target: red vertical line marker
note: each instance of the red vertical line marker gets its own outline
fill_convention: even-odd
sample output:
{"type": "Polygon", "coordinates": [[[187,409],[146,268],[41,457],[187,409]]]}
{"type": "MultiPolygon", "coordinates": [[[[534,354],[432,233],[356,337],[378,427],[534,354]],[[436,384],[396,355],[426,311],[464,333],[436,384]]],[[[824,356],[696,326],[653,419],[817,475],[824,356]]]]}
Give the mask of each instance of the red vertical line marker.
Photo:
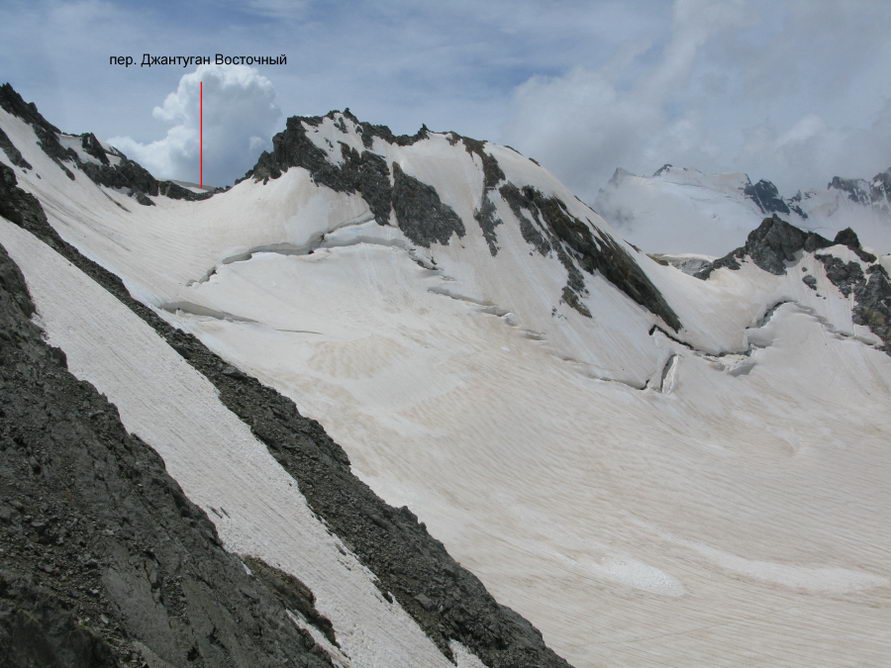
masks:
{"type": "Polygon", "coordinates": [[[203,82],[199,82],[199,188],[203,188],[203,82]]]}

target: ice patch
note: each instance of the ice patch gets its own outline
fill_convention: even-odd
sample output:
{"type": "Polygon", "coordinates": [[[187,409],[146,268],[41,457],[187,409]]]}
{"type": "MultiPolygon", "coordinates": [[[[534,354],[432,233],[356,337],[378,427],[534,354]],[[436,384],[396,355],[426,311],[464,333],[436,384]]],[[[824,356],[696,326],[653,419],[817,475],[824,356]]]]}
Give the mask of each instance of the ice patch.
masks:
{"type": "Polygon", "coordinates": [[[816,593],[840,594],[887,586],[891,583],[888,578],[865,572],[838,567],[816,567],[762,560],[750,559],[699,542],[678,537],[639,520],[633,520],[634,523],[651,530],[665,540],[692,550],[720,568],[748,577],[790,588],[803,589],[816,593]]]}
{"type": "Polygon", "coordinates": [[[720,567],[742,575],[788,587],[804,589],[814,592],[837,594],[853,592],[890,585],[887,578],[864,572],[835,567],[812,567],[749,559],[696,542],[675,540],[694,550],[707,559],[720,567]]]}
{"type": "Polygon", "coordinates": [[[569,564],[572,570],[584,574],[657,595],[672,597],[679,597],[684,595],[686,591],[681,581],[669,574],[651,565],[627,555],[606,554],[598,558],[593,554],[577,554],[573,556],[557,552],[558,559],[565,564],[569,564]]]}

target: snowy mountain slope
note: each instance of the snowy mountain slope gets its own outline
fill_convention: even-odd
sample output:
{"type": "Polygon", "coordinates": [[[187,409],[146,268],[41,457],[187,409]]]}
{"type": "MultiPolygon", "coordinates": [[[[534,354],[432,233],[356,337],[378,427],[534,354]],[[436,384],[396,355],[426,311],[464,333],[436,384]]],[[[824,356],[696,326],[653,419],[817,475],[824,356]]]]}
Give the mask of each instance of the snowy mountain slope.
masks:
{"type": "MultiPolygon", "coordinates": [[[[37,145],[33,130],[12,113],[0,117],[0,125],[32,169],[12,166],[22,186],[39,199],[53,228],[70,243],[124,280],[131,292],[175,326],[192,333],[229,363],[291,399],[307,414],[319,419],[348,453],[358,474],[392,504],[407,505],[490,590],[542,629],[546,642],[576,665],[845,665],[852,656],[865,665],[879,665],[889,642],[881,611],[889,597],[887,484],[891,360],[884,352],[881,272],[852,239],[806,241],[774,221],[701,280],[655,262],[622,241],[609,226],[538,166],[508,149],[442,132],[397,138],[344,112],[310,119],[294,118],[242,183],[200,202],[149,195],[155,206],[137,206],[120,192],[84,179],[75,164],[71,181],[37,145]]],[[[410,599],[398,599],[417,621],[424,616],[410,599]]],[[[313,503],[311,480],[301,479],[301,491],[313,503]]]]}
{"type": "MultiPolygon", "coordinates": [[[[529,328],[542,332],[576,358],[597,368],[602,375],[615,375],[621,380],[643,385],[659,357],[645,334],[653,323],[674,328],[678,322],[634,260],[634,250],[612,237],[598,249],[599,241],[580,220],[594,214],[566,192],[552,177],[529,161],[505,149],[499,159],[517,171],[520,184],[526,185],[525,170],[535,175],[530,199],[509,182],[512,205],[493,189],[486,201],[496,203],[492,226],[504,219],[514,223],[501,226],[504,251],[494,251],[484,242],[486,231],[473,219],[473,212],[481,209],[482,177],[478,157],[443,134],[403,147],[408,153],[393,193],[394,203],[425,197],[409,172],[435,175],[446,154],[453,168],[438,176],[427,176],[441,198],[442,210],[474,223],[463,225],[457,244],[440,245],[435,260],[447,293],[487,304],[492,303],[523,316],[529,328]],[[586,345],[583,334],[593,326],[611,339],[631,366],[612,369],[609,354],[586,345]],[[556,188],[569,211],[556,210],[560,232],[549,231],[550,222],[537,218],[556,188]],[[593,268],[596,261],[617,274],[600,289],[590,289],[584,281],[605,281],[593,268]],[[577,220],[583,233],[574,250],[556,236],[575,234],[564,222],[577,220]],[[615,312],[609,320],[591,319],[590,313],[605,310],[615,312]],[[657,314],[641,309],[637,302],[646,302],[657,314]],[[518,226],[514,205],[527,224],[518,226]],[[622,263],[634,276],[620,276],[622,263]],[[529,263],[541,268],[535,272],[525,270],[529,263]]],[[[397,231],[376,224],[373,208],[356,192],[342,192],[317,186],[308,170],[292,170],[264,186],[249,179],[207,201],[203,207],[183,209],[187,202],[155,197],[153,208],[129,206],[129,215],[122,218],[114,203],[128,206],[116,192],[105,189],[82,189],[65,182],[60,190],[42,189],[41,200],[61,234],[93,257],[105,257],[110,269],[122,275],[140,295],[149,298],[140,284],[149,285],[156,305],[169,308],[198,303],[205,279],[220,267],[258,251],[308,253],[329,234],[355,235],[345,244],[384,234],[383,244],[413,245],[410,219],[397,231]]],[[[417,260],[429,264],[434,254],[427,240],[418,238],[417,260]]],[[[27,125],[8,115],[7,125],[27,137],[27,125]]],[[[36,146],[29,154],[36,164],[48,162],[36,146]]],[[[33,146],[28,139],[16,143],[33,146]]],[[[22,182],[29,189],[27,173],[22,182]]]]}
{"type": "Polygon", "coordinates": [[[131,299],[117,280],[61,241],[49,227],[37,202],[15,187],[15,175],[5,165],[1,215],[39,236],[48,246],[6,221],[3,245],[13,250],[24,269],[48,333],[69,352],[75,372],[99,385],[120,408],[124,422],[164,456],[166,465],[213,520],[228,549],[261,556],[312,583],[318,606],[333,606],[333,631],[341,646],[333,649],[303,617],[298,626],[307,627],[336,662],[346,665],[441,665],[453,660],[464,666],[483,665],[458,639],[477,645],[489,665],[543,664],[566,665],[542,645],[540,635],[515,613],[496,604],[473,576],[461,569],[427,533],[411,512],[388,507],[351,475],[344,453],[312,422],[300,417],[289,402],[226,365],[189,337],[178,333],[131,299]],[[51,250],[50,246],[103,285],[100,287],[51,250]],[[405,615],[396,598],[410,608],[415,621],[405,615]],[[311,513],[297,487],[311,499],[311,513]],[[215,474],[208,475],[208,461],[216,464],[215,474]],[[248,424],[255,436],[245,435],[248,424]]]}
{"type": "Polygon", "coordinates": [[[637,176],[618,168],[610,181],[598,194],[594,206],[625,238],[646,251],[657,253],[696,253],[714,256],[723,254],[729,246],[742,245],[748,232],[758,225],[764,216],[776,213],[798,226],[831,237],[849,226],[870,246],[882,254],[891,251],[891,210],[888,206],[883,174],[876,176],[871,185],[864,181],[835,178],[826,189],[803,192],[787,199],[781,197],[772,183],[762,180],[753,184],[745,173],[705,174],[697,170],[666,165],[650,177],[637,176]]]}

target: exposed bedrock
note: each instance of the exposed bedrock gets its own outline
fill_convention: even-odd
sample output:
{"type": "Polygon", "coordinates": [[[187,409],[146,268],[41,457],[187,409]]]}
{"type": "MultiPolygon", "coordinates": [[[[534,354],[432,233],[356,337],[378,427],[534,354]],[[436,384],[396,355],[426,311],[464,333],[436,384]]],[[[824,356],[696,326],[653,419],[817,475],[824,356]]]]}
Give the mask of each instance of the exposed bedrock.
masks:
{"type": "MultiPolygon", "coordinates": [[[[776,275],[785,275],[789,263],[795,261],[800,253],[811,253],[823,264],[828,278],[844,297],[854,296],[853,321],[868,328],[883,341],[883,351],[891,355],[891,282],[885,269],[878,262],[876,256],[862,249],[856,234],[850,228],[840,231],[832,242],[813,232],[804,231],[774,216],[764,219],[759,227],[748,235],[745,245],[714,261],[696,274],[697,278],[708,279],[712,272],[721,268],[740,270],[740,260],[749,259],[762,269],[776,275]],[[852,260],[847,261],[829,252],[817,252],[835,245],[845,245],[866,265],[865,271],[861,264],[852,260]]],[[[816,285],[814,277],[805,276],[803,280],[812,288],[816,285]]]]}
{"type": "Polygon", "coordinates": [[[664,320],[675,332],[681,328],[680,320],[659,291],[636,262],[613,237],[570,214],[564,203],[555,197],[546,197],[537,189],[527,186],[521,189],[509,183],[502,186],[499,191],[521,223],[521,231],[525,239],[544,256],[553,249],[570,275],[564,294],[564,300],[583,314],[591,317],[579,298],[587,292],[581,270],[590,274],[598,272],[630,298],[664,320]]]}
{"type": "MultiPolygon", "coordinates": [[[[159,181],[140,165],[113,148],[110,154],[92,133],[84,133],[81,137],[81,145],[85,152],[100,162],[83,161],[73,149],[63,147],[59,139],[61,131],[42,117],[34,103],[28,103],[7,83],[0,87],[0,107],[31,125],[42,149],[64,172],[71,180],[76,179],[69,166],[77,166],[93,181],[99,185],[127,190],[142,205],[154,205],[148,196],[163,195],[174,199],[199,200],[209,197],[210,193],[195,193],[169,181],[159,181]],[[116,164],[111,163],[108,156],[114,156],[117,160],[116,164]]],[[[21,160],[21,155],[16,147],[12,153],[6,144],[12,145],[4,134],[0,139],[0,148],[4,148],[14,165],[25,166],[13,159],[16,153],[21,160]]]]}

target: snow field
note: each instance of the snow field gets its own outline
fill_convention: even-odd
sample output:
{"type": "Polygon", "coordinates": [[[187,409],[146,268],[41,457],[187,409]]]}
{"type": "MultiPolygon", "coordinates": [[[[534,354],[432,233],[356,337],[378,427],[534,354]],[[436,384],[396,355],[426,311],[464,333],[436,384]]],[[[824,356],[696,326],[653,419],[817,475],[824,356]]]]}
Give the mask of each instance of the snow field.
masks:
{"type": "Polygon", "coordinates": [[[229,308],[248,303],[249,324],[179,313],[169,316],[226,358],[291,397],[347,448],[356,471],[393,505],[408,504],[463,564],[480,576],[496,597],[537,624],[550,645],[576,665],[691,665],[707,658],[711,664],[842,665],[851,654],[878,666],[889,639],[882,610],[889,597],[887,554],[891,541],[882,512],[891,499],[881,473],[889,467],[887,406],[891,360],[853,338],[828,332],[825,325],[793,303],[780,307],[766,326],[747,333],[763,347],[748,356],[700,356],[656,334],[654,340],[677,359],[665,394],[595,379],[588,366],[556,356],[551,346],[475,305],[428,292],[416,266],[398,250],[357,246],[306,257],[259,255],[247,262],[232,264],[204,287],[208,299],[229,308]],[[253,300],[245,297],[248,285],[262,286],[253,300]],[[276,314],[267,326],[261,312],[276,314]]]}

